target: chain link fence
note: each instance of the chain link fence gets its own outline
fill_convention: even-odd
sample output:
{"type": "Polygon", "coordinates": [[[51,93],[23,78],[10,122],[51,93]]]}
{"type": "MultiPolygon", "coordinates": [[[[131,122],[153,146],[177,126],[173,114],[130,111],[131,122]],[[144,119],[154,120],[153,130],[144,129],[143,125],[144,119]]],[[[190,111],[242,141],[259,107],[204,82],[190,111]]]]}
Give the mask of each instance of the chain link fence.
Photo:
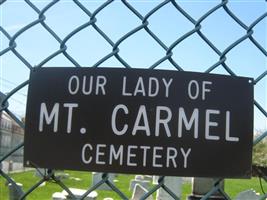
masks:
{"type": "MultiPolygon", "coordinates": [[[[266,10],[262,13],[257,13],[257,17],[247,22],[240,18],[237,10],[233,11],[231,5],[232,1],[225,0],[209,2],[211,6],[198,17],[183,6],[188,2],[171,0],[159,1],[119,1],[115,0],[99,1],[61,1],[57,0],[49,1],[34,1],[27,0],[14,2],[27,7],[28,13],[13,13],[14,16],[8,16],[20,22],[19,15],[29,15],[30,19],[13,32],[10,28],[6,27],[1,22],[0,32],[1,41],[0,58],[8,57],[8,59],[14,58],[19,61],[19,65],[14,68],[28,68],[27,74],[34,68],[52,66],[73,66],[77,67],[86,66],[94,67],[109,66],[109,63],[118,63],[114,65],[130,68],[139,65],[152,70],[159,69],[163,66],[181,71],[201,71],[207,73],[223,73],[232,76],[243,75],[245,70],[248,77],[251,73],[254,78],[254,88],[263,87],[267,80],[266,51],[266,22],[267,14],[265,1],[245,2],[252,4],[251,9],[254,9],[253,5],[258,3],[266,10]],[[212,18],[219,12],[240,30],[235,38],[220,45],[213,40],[205,30],[212,18]],[[207,66],[197,69],[187,68],[183,63],[184,58],[177,55],[177,50],[186,51],[184,43],[191,40],[195,40],[196,36],[199,41],[191,46],[192,54],[195,48],[200,52],[196,53],[201,55],[200,41],[208,49],[213,58],[207,66]],[[247,69],[243,69],[241,65],[233,67],[232,60],[245,58],[238,56],[238,52],[249,43],[260,58],[265,60],[260,67],[255,60],[255,65],[247,69]],[[120,7],[125,15],[135,19],[134,23],[127,24],[127,19],[120,19],[125,23],[110,24],[111,30],[121,30],[120,34],[113,33],[104,28],[103,14],[108,10],[116,16],[116,7],[120,7]],[[50,23],[53,9],[57,12],[56,8],[61,7],[63,13],[66,6],[70,6],[82,15],[60,21],[61,27],[68,27],[65,33],[50,23]],[[154,18],[161,12],[168,12],[169,8],[181,17],[181,22],[174,17],[167,20],[158,21],[154,18]],[[43,30],[52,42],[50,52],[43,51],[41,46],[47,38],[40,38],[36,27],[43,30]],[[166,39],[158,30],[170,28],[164,26],[168,24],[176,24],[172,30],[177,30],[175,37],[166,39]],[[149,59],[149,54],[140,57],[140,52],[144,53],[142,47],[147,43],[154,43],[150,50],[151,54],[156,54],[156,59],[149,59]],[[147,35],[137,44],[138,48],[132,48],[132,38],[139,38],[140,33],[147,35]],[[20,39],[32,32],[33,40],[30,44],[25,44],[20,39]],[[77,40],[84,31],[89,29],[95,34],[87,36],[86,40],[77,40]],[[79,57],[78,54],[83,54],[82,49],[87,43],[90,39],[91,45],[86,51],[86,59],[79,57]],[[33,38],[37,38],[40,45],[36,51],[27,49],[27,45],[32,46],[35,42],[33,38]],[[265,33],[263,42],[257,40],[257,31],[265,33]],[[153,6],[143,6],[149,9],[145,9],[134,5],[138,3],[149,3],[153,6]],[[82,19],[78,22],[72,23],[72,19],[82,19]],[[94,44],[94,40],[100,41],[104,44],[94,44]],[[187,28],[184,32],[178,27],[183,26],[187,28]],[[161,54],[154,53],[154,48],[158,49],[161,54]],[[30,51],[31,56],[26,55],[23,51],[30,51]],[[132,60],[139,60],[139,64],[133,64],[132,60]],[[93,4],[94,8],[89,8],[87,4],[93,4]],[[260,68],[260,72],[254,73],[256,68],[260,68]],[[133,59],[129,59],[129,54],[133,55],[133,59]],[[101,52],[96,57],[94,52],[101,52]],[[37,56],[43,54],[42,58],[37,56]],[[164,21],[163,25],[159,24],[164,21]]],[[[24,128],[24,122],[10,109],[13,97],[28,86],[27,77],[22,83],[18,84],[7,92],[1,91],[0,104],[0,111],[8,114],[20,127],[24,128]]],[[[73,198],[76,198],[71,191],[61,180],[57,178],[52,170],[48,170],[39,181],[27,191],[21,193],[20,199],[24,199],[43,183],[47,181],[52,180],[62,188],[73,198]]],[[[266,123],[267,117],[266,93],[266,84],[265,90],[260,96],[256,94],[254,100],[255,114],[261,116],[262,122],[266,123]]],[[[105,183],[123,199],[128,199],[125,194],[110,181],[108,174],[103,174],[102,180],[88,190],[80,199],[84,199],[89,193],[105,183]]],[[[175,199],[180,199],[164,183],[164,176],[159,178],[158,184],[151,189],[140,199],[145,199],[162,187],[168,193],[175,199]]],[[[201,200],[207,199],[218,191],[227,199],[231,199],[224,191],[220,189],[219,184],[224,179],[219,179],[214,186],[201,200]]],[[[1,164],[11,156],[23,148],[23,142],[0,158],[1,164]]],[[[0,175],[20,191],[13,179],[1,169],[0,175]]],[[[1,16],[13,1],[0,0],[1,16]]],[[[266,130],[254,140],[254,146],[265,138],[267,134],[266,130]]],[[[208,56],[201,58],[194,54],[190,59],[198,61],[209,60],[208,56]]],[[[224,18],[213,26],[213,30],[219,29],[224,22],[224,18]]],[[[219,40],[224,40],[227,33],[221,32],[218,36],[219,40]]],[[[202,1],[191,1],[199,6],[208,2],[202,1]]],[[[267,198],[266,193],[261,199],[267,198]]],[[[231,34],[231,30],[224,31],[231,34]]],[[[3,62],[0,67],[5,67],[3,62]]],[[[12,73],[20,73],[19,70],[12,73]]]]}

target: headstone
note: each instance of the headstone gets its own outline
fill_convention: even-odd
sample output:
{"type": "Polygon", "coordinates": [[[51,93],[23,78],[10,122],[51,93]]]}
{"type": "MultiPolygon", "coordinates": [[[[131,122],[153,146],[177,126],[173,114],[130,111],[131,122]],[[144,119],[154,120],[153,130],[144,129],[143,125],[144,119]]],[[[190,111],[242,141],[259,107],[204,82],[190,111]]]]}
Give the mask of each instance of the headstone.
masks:
{"type": "Polygon", "coordinates": [[[52,199],[53,200],[66,200],[67,199],[65,195],[61,192],[55,192],[54,194],[53,192],[52,199]]]}
{"type": "Polygon", "coordinates": [[[4,173],[8,173],[9,162],[7,161],[3,161],[1,162],[2,166],[1,168],[4,173]]]}
{"type": "Polygon", "coordinates": [[[17,162],[13,162],[12,165],[13,165],[12,168],[12,172],[20,172],[24,170],[23,163],[17,162]]]}
{"type": "Polygon", "coordinates": [[[158,183],[159,176],[153,176],[153,180],[152,183],[153,185],[157,185],[158,183]]]}
{"type": "Polygon", "coordinates": [[[9,192],[9,200],[16,200],[20,199],[20,198],[24,193],[22,189],[23,185],[20,183],[16,183],[16,185],[14,185],[10,183],[8,184],[9,192]]]}
{"type": "Polygon", "coordinates": [[[194,178],[190,177],[184,177],[182,179],[184,184],[185,183],[192,183],[192,179],[194,178]]]}
{"type": "MultiPolygon", "coordinates": [[[[181,196],[182,183],[182,179],[181,177],[165,176],[164,181],[164,185],[168,187],[176,196],[180,198],[181,196]]],[[[163,188],[160,188],[157,192],[156,200],[173,200],[173,197],[168,194],[163,188]]]]}
{"type": "MultiPolygon", "coordinates": [[[[69,188],[69,189],[75,197],[76,198],[80,198],[86,193],[84,192],[88,192],[86,190],[74,188],[69,188]]],[[[96,200],[98,195],[99,194],[95,191],[93,191],[87,195],[84,199],[85,200],[96,200]]],[[[67,199],[71,199],[71,196],[64,190],[63,189],[62,193],[67,199]]]]}
{"type": "Polygon", "coordinates": [[[35,172],[35,176],[40,177],[38,178],[43,178],[47,173],[46,169],[42,168],[36,168],[35,172]]]}
{"type": "MultiPolygon", "coordinates": [[[[102,177],[103,173],[96,172],[92,172],[92,186],[96,185],[98,183],[102,180],[102,177]]],[[[105,183],[104,183],[98,187],[97,190],[113,190],[105,183]]],[[[108,176],[110,177],[107,179],[111,182],[113,182],[114,178],[115,178],[115,174],[111,173],[109,173],[108,176]]]]}
{"type": "Polygon", "coordinates": [[[135,180],[144,180],[144,176],[142,175],[136,175],[135,178],[135,180]]]}
{"type": "Polygon", "coordinates": [[[130,191],[134,189],[136,184],[143,185],[141,186],[147,189],[149,188],[149,185],[150,181],[142,180],[140,180],[132,179],[130,183],[129,191],[130,189],[130,191]]]}
{"type": "MultiPolygon", "coordinates": [[[[191,200],[200,199],[213,188],[215,183],[218,179],[216,178],[202,178],[196,177],[198,178],[193,178],[192,191],[192,193],[189,197],[188,195],[188,200],[191,200]]],[[[218,191],[216,191],[216,192],[212,194],[210,198],[213,199],[219,200],[223,200],[225,199],[223,195],[218,191]]],[[[221,181],[219,184],[221,190],[224,190],[224,181],[221,181]]]]}
{"type": "Polygon", "coordinates": [[[37,187],[42,187],[46,186],[46,182],[44,182],[42,183],[37,187]]]}
{"type": "Polygon", "coordinates": [[[153,176],[147,175],[136,175],[135,178],[135,180],[140,180],[153,181],[153,176]]]}
{"type": "Polygon", "coordinates": [[[251,190],[247,190],[242,192],[238,194],[235,200],[258,200],[260,199],[260,195],[256,193],[253,189],[249,189],[251,190]]]}
{"type": "Polygon", "coordinates": [[[64,172],[63,170],[57,171],[59,170],[55,171],[55,174],[56,178],[60,179],[60,180],[69,178],[69,174],[64,172]]]}
{"type": "Polygon", "coordinates": [[[151,181],[153,181],[153,176],[147,175],[145,175],[144,178],[144,180],[151,181]]]}
{"type": "MultiPolygon", "coordinates": [[[[148,192],[148,190],[141,185],[140,184],[136,184],[133,191],[131,200],[138,200],[148,192]]],[[[147,200],[153,200],[153,197],[151,195],[147,198],[145,199],[147,200]]]]}

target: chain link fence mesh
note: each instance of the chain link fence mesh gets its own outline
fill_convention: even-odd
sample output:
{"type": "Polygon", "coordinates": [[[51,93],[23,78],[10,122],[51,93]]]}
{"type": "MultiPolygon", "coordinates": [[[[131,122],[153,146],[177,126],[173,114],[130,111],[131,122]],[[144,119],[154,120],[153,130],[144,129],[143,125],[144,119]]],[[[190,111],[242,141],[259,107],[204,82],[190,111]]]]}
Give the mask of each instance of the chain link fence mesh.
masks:
{"type": "MultiPolygon", "coordinates": [[[[27,74],[35,68],[50,66],[55,63],[59,66],[73,66],[77,67],[86,66],[95,67],[108,66],[110,60],[115,61],[121,66],[128,68],[135,67],[130,60],[128,54],[123,52],[126,48],[130,54],[136,55],[136,59],[144,59],[145,67],[151,69],[157,69],[164,65],[180,71],[195,70],[184,67],[176,51],[179,47],[183,51],[184,43],[196,37],[207,47],[215,59],[199,71],[211,73],[223,70],[225,74],[232,76],[243,75],[241,66],[233,69],[231,62],[234,57],[230,54],[236,49],[246,43],[250,44],[264,61],[261,72],[254,76],[254,69],[258,67],[256,63],[247,70],[247,74],[253,74],[255,87],[266,84],[267,71],[266,64],[266,34],[265,41],[258,41],[255,36],[257,31],[266,32],[266,3],[262,0],[259,5],[265,7],[265,12],[261,13],[249,23],[245,22],[232,9],[228,0],[216,1],[211,1],[212,6],[197,18],[185,9],[179,1],[172,0],[141,2],[153,5],[150,9],[144,11],[134,5],[135,1],[118,1],[114,0],[100,1],[61,1],[57,0],[49,1],[14,1],[27,8],[28,13],[13,13],[15,16],[8,16],[20,22],[19,15],[30,15],[29,20],[13,32],[10,27],[6,29],[1,22],[0,31],[1,40],[5,39],[6,43],[1,43],[0,58],[7,57],[19,60],[19,65],[15,69],[19,67],[28,68],[27,74]],[[235,26],[239,28],[239,36],[225,43],[223,47],[214,42],[205,32],[205,27],[210,19],[218,12],[222,13],[235,26]],[[166,27],[159,25],[160,21],[153,20],[157,13],[169,11],[166,8],[174,10],[186,24],[187,30],[176,35],[175,39],[171,40],[162,37],[158,30],[166,27]],[[135,19],[135,23],[131,26],[124,23],[123,31],[119,34],[114,34],[103,28],[103,14],[107,9],[116,14],[117,5],[123,9],[123,13],[135,19]],[[70,6],[82,15],[71,17],[75,19],[81,18],[80,24],[72,23],[72,19],[65,19],[61,25],[70,28],[64,33],[53,24],[49,18],[54,8],[56,13],[60,6],[64,12],[63,2],[70,6]],[[139,37],[139,32],[147,36],[137,45],[153,42],[152,48],[157,48],[162,53],[157,55],[155,60],[137,57],[141,55],[130,47],[132,37],[139,37]],[[92,44],[87,50],[88,58],[91,54],[94,60],[85,60],[78,56],[83,50],[77,52],[87,42],[83,40],[77,40],[82,32],[89,29],[95,33],[86,37],[92,44]],[[49,52],[42,51],[41,43],[47,39],[39,36],[36,27],[43,31],[53,44],[49,52]],[[25,55],[28,46],[33,46],[37,37],[40,44],[38,51],[31,52],[31,57],[25,55]],[[33,40],[31,44],[23,44],[20,39],[26,36],[32,31],[33,40]],[[64,62],[53,62],[57,57],[64,58],[64,62]],[[89,9],[87,3],[95,4],[94,9],[89,9]],[[93,44],[96,38],[104,44],[93,44]],[[94,56],[95,51],[101,52],[101,56],[94,56]],[[45,55],[38,60],[34,58],[41,54],[45,55]],[[72,27],[67,25],[71,23],[76,25],[72,27]],[[44,6],[38,6],[40,2],[44,6]]],[[[10,109],[12,98],[22,90],[26,88],[29,82],[26,78],[22,83],[18,84],[7,92],[1,91],[0,104],[0,112],[5,111],[20,127],[24,128],[24,122],[10,109]]],[[[57,178],[52,170],[48,170],[37,183],[33,185],[29,190],[21,193],[20,199],[24,199],[43,183],[47,181],[52,180],[62,188],[73,198],[76,198],[71,191],[61,180],[57,178]]],[[[81,198],[82,199],[101,185],[105,183],[122,199],[128,199],[125,194],[110,181],[108,174],[103,174],[101,181],[94,186],[89,188],[81,198]]],[[[267,116],[266,99],[262,99],[263,93],[259,99],[254,99],[255,110],[266,124],[267,116]]],[[[161,187],[175,199],[180,199],[164,183],[164,176],[159,178],[158,184],[151,189],[140,199],[145,199],[158,190],[161,187]]],[[[207,199],[216,192],[220,193],[227,199],[231,199],[224,191],[220,189],[219,184],[223,179],[219,179],[214,186],[202,199],[207,199]]],[[[0,158],[1,163],[23,148],[23,142],[0,158]]],[[[14,186],[16,190],[20,190],[13,179],[1,169],[0,174],[6,181],[14,186]]],[[[0,0],[1,16],[7,7],[12,1],[0,0]]],[[[171,18],[163,24],[176,23],[175,29],[179,32],[180,21],[171,18]]],[[[267,135],[266,130],[254,140],[254,146],[263,140],[267,135]]],[[[214,29],[219,28],[224,21],[218,21],[214,29]]],[[[121,24],[110,25],[114,31],[121,24]]],[[[200,5],[208,2],[202,1],[194,1],[200,5]]],[[[202,49],[192,45],[192,53],[194,48],[202,49]]],[[[143,53],[141,46],[138,50],[143,53]]],[[[192,56],[192,59],[201,60],[192,56]]],[[[260,3],[255,1],[250,4],[260,3]]],[[[219,37],[224,36],[222,32],[219,37]]],[[[266,195],[261,198],[266,199],[266,195]]]]}

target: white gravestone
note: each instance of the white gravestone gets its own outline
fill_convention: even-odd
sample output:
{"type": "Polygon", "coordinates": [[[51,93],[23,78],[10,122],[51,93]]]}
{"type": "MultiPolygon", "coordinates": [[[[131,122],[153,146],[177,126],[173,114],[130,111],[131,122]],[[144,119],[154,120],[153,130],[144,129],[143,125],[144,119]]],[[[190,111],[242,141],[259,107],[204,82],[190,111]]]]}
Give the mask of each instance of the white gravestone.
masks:
{"type": "Polygon", "coordinates": [[[260,195],[255,192],[254,190],[250,189],[251,190],[247,190],[242,192],[237,195],[236,200],[258,200],[260,199],[260,195]]]}
{"type": "Polygon", "coordinates": [[[136,184],[139,184],[143,187],[147,189],[149,188],[150,181],[144,179],[144,176],[140,175],[136,175],[134,180],[133,178],[130,183],[130,187],[129,190],[133,190],[134,189],[136,184]]]}
{"type": "Polygon", "coordinates": [[[151,181],[153,181],[153,176],[147,175],[145,175],[144,178],[144,180],[151,181]]]}
{"type": "Polygon", "coordinates": [[[153,180],[152,183],[153,185],[157,185],[158,183],[159,176],[153,176],[153,180]]]}
{"type": "MultiPolygon", "coordinates": [[[[149,191],[141,185],[140,184],[136,184],[133,191],[131,200],[138,200],[149,191]]],[[[153,200],[153,197],[151,195],[147,198],[145,199],[147,200],[153,200]]]]}
{"type": "MultiPolygon", "coordinates": [[[[92,172],[92,186],[96,185],[98,183],[102,180],[102,177],[103,173],[96,172],[92,172]]],[[[102,185],[97,188],[97,190],[113,190],[105,183],[102,184],[102,185]]],[[[111,182],[113,182],[115,177],[115,174],[109,173],[108,176],[109,178],[107,179],[111,182]]]]}
{"type": "Polygon", "coordinates": [[[67,199],[65,195],[61,192],[55,192],[54,194],[53,192],[52,199],[53,200],[66,200],[67,199]]]}
{"type": "MultiPolygon", "coordinates": [[[[82,197],[85,193],[86,192],[87,192],[86,190],[74,188],[69,188],[69,189],[75,197],[75,198],[79,198],[78,199],[82,197]]],[[[96,200],[98,195],[99,194],[95,191],[93,191],[89,193],[84,199],[85,200],[96,200]]],[[[71,196],[64,190],[63,189],[62,193],[65,197],[66,196],[67,199],[71,199],[71,196]]]]}
{"type": "Polygon", "coordinates": [[[47,170],[43,168],[37,168],[35,171],[35,176],[42,178],[47,175],[47,170]]]}
{"type": "MultiPolygon", "coordinates": [[[[190,200],[194,200],[196,196],[197,197],[202,197],[211,190],[218,179],[216,178],[206,178],[196,177],[191,180],[193,181],[192,188],[192,195],[191,195],[187,198],[190,200]]],[[[211,200],[212,198],[214,199],[223,200],[225,199],[222,194],[218,191],[215,191],[211,196],[211,200]]],[[[221,181],[219,184],[220,189],[223,190],[224,190],[224,181],[221,181]]]]}
{"type": "MultiPolygon", "coordinates": [[[[176,196],[180,198],[181,197],[182,179],[183,178],[179,177],[165,176],[164,181],[164,185],[168,187],[176,196]]],[[[157,192],[156,200],[173,200],[173,197],[168,194],[163,188],[160,188],[157,192]]]]}

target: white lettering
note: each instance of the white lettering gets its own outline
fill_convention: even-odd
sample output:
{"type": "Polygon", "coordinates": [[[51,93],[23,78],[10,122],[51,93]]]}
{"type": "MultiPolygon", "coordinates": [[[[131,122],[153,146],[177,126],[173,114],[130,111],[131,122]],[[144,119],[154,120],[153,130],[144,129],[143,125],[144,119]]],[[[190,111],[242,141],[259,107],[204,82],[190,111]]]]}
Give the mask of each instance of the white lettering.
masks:
{"type": "Polygon", "coordinates": [[[106,94],[104,86],[106,85],[107,81],[106,77],[104,76],[97,76],[96,85],[96,95],[100,94],[99,93],[100,88],[102,92],[102,95],[105,95],[106,94]]]}
{"type": "Polygon", "coordinates": [[[144,85],[142,77],[139,77],[138,79],[134,93],[134,97],[135,95],[136,97],[137,93],[141,93],[143,95],[141,96],[146,96],[144,85]]]}
{"type": "Polygon", "coordinates": [[[160,126],[162,123],[165,129],[166,134],[168,137],[172,137],[171,136],[170,130],[168,124],[172,117],[172,113],[171,111],[168,107],[164,106],[157,106],[156,110],[156,114],[155,131],[155,136],[159,136],[160,128],[160,126]],[[167,113],[167,117],[162,119],[161,116],[161,112],[164,111],[167,113]]]}
{"type": "Polygon", "coordinates": [[[190,130],[194,122],[194,138],[198,138],[198,130],[199,114],[199,110],[195,108],[189,121],[188,123],[188,121],[185,114],[184,108],[180,107],[179,109],[178,124],[178,137],[181,138],[182,136],[182,123],[183,121],[186,129],[186,130],[190,130]]]}
{"type": "Polygon", "coordinates": [[[123,145],[120,145],[118,151],[117,149],[117,153],[114,147],[114,145],[111,145],[110,148],[109,163],[109,165],[112,165],[113,161],[113,157],[115,160],[119,160],[117,159],[121,160],[119,162],[121,166],[123,162],[123,145]]]}
{"type": "Polygon", "coordinates": [[[79,107],[78,106],[78,104],[76,103],[64,103],[63,106],[68,108],[68,113],[67,128],[67,133],[70,133],[71,132],[72,118],[73,108],[79,107]]]}
{"type": "Polygon", "coordinates": [[[69,93],[73,95],[77,94],[77,93],[79,89],[79,79],[78,77],[74,75],[75,76],[71,76],[71,78],[69,80],[68,85],[68,89],[69,93]],[[73,87],[74,85],[74,89],[72,89],[73,87]]]}
{"type": "Polygon", "coordinates": [[[166,163],[166,167],[170,167],[170,162],[171,160],[174,167],[175,169],[177,166],[175,159],[177,156],[177,152],[176,148],[171,147],[167,147],[167,154],[166,163]]]}
{"type": "Polygon", "coordinates": [[[105,144],[97,144],[96,149],[96,164],[103,165],[107,164],[104,162],[106,161],[100,161],[100,156],[104,156],[106,154],[102,151],[101,153],[101,148],[106,148],[107,145],[105,144]]]}
{"type": "Polygon", "coordinates": [[[189,155],[191,151],[191,148],[188,149],[186,153],[185,152],[183,148],[180,148],[181,151],[183,155],[184,159],[184,166],[183,164],[184,168],[187,168],[187,163],[188,159],[187,158],[189,155]]]}
{"type": "Polygon", "coordinates": [[[89,148],[90,152],[91,151],[93,150],[93,146],[92,148],[91,144],[85,144],[82,149],[82,156],[81,154],[83,163],[88,164],[92,161],[92,157],[90,156],[88,157],[90,158],[86,159],[85,154],[87,148],[89,148]]]}
{"type": "Polygon", "coordinates": [[[141,105],[139,108],[138,114],[135,121],[134,127],[132,133],[132,135],[136,135],[137,131],[143,131],[141,130],[145,131],[146,135],[149,136],[150,136],[150,131],[148,121],[146,109],[144,105],[141,105]],[[144,125],[140,125],[141,118],[143,118],[144,125]]]}
{"type": "Polygon", "coordinates": [[[151,77],[150,76],[149,81],[148,96],[153,97],[154,97],[158,94],[159,90],[159,84],[157,78],[153,77],[151,77]],[[152,87],[154,84],[154,91],[152,91],[152,87]]]}
{"type": "Polygon", "coordinates": [[[162,158],[162,155],[157,154],[157,151],[162,151],[163,149],[163,147],[154,146],[156,147],[153,148],[153,157],[152,166],[155,167],[162,167],[163,165],[156,162],[157,158],[162,158]]]}
{"type": "Polygon", "coordinates": [[[143,149],[143,166],[145,167],[146,166],[147,158],[147,150],[151,148],[148,146],[140,146],[140,149],[143,149]]]}
{"type": "Polygon", "coordinates": [[[206,95],[204,95],[208,92],[210,92],[212,91],[208,88],[206,88],[206,85],[210,85],[213,83],[209,81],[203,81],[202,86],[202,100],[205,100],[206,95]]]}
{"type": "Polygon", "coordinates": [[[123,96],[132,96],[132,93],[127,93],[126,90],[126,85],[127,77],[124,76],[123,78],[123,82],[122,93],[123,96]]]}
{"type": "Polygon", "coordinates": [[[215,126],[214,127],[218,126],[218,124],[219,123],[210,121],[210,115],[213,114],[220,114],[220,111],[218,110],[213,110],[207,109],[206,112],[206,117],[205,132],[205,138],[208,140],[218,140],[220,139],[219,136],[214,136],[210,135],[210,134],[209,130],[211,126],[215,126]]]}
{"type": "Polygon", "coordinates": [[[91,94],[93,85],[93,76],[90,76],[90,81],[89,86],[87,91],[86,92],[86,87],[87,77],[85,76],[83,76],[83,80],[82,89],[83,94],[87,95],[91,94]]]}
{"type": "Polygon", "coordinates": [[[55,103],[50,114],[49,116],[47,109],[46,104],[46,103],[41,103],[40,113],[39,124],[39,131],[41,132],[43,131],[44,117],[45,119],[45,120],[48,125],[51,124],[53,119],[54,119],[54,124],[53,131],[56,132],[57,132],[58,128],[58,124],[59,108],[59,103],[55,103]]]}
{"type": "Polygon", "coordinates": [[[134,145],[130,145],[128,146],[127,157],[127,166],[137,166],[137,164],[132,162],[131,163],[131,158],[135,158],[136,156],[136,154],[133,154],[132,151],[133,149],[137,149],[139,147],[134,145]]]}
{"type": "Polygon", "coordinates": [[[195,80],[191,80],[188,85],[188,94],[191,99],[195,100],[199,95],[199,85],[197,81],[195,80]],[[192,88],[194,84],[195,88],[195,93],[193,96],[192,92],[192,88]]]}
{"type": "Polygon", "coordinates": [[[112,113],[112,117],[111,124],[113,133],[116,133],[114,134],[121,136],[119,135],[124,135],[126,132],[128,128],[128,126],[126,123],[123,127],[122,130],[118,130],[116,124],[116,119],[118,110],[121,109],[123,110],[125,114],[128,114],[129,113],[128,109],[125,105],[121,104],[120,104],[116,106],[115,107],[112,113]]]}
{"type": "Polygon", "coordinates": [[[165,86],[165,97],[168,98],[169,94],[169,88],[173,80],[172,77],[167,83],[164,77],[162,80],[165,86]]]}
{"type": "Polygon", "coordinates": [[[237,142],[239,141],[239,138],[237,137],[231,137],[230,134],[230,111],[226,111],[226,126],[225,131],[226,139],[225,137],[226,141],[237,142]]]}

